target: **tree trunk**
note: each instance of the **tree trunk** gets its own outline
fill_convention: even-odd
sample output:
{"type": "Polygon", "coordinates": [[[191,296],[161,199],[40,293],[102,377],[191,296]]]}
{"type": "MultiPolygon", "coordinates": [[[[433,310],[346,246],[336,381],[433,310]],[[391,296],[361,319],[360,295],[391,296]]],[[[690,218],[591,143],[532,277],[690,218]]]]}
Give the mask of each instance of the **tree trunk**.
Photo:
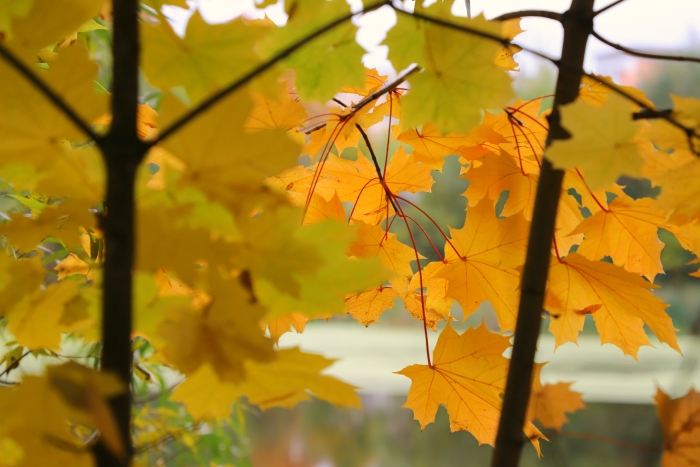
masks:
{"type": "Polygon", "coordinates": [[[146,150],[146,145],[138,139],[136,130],[138,95],[139,25],[137,20],[138,0],[113,0],[113,56],[112,121],[109,133],[97,142],[103,154],[107,170],[106,212],[102,224],[105,242],[105,256],[103,282],[102,323],[102,370],[114,372],[127,388],[126,392],[110,401],[126,451],[125,458],[117,458],[102,447],[95,451],[99,467],[128,467],[132,456],[131,427],[131,405],[132,400],[130,388],[132,360],[131,336],[132,328],[132,271],[134,260],[134,188],[136,169],[146,150]]]}
{"type": "MultiPolygon", "coordinates": [[[[521,281],[521,293],[513,347],[494,453],[491,467],[514,467],[518,465],[523,444],[527,441],[522,433],[531,390],[534,361],[542,314],[557,211],[564,172],[553,168],[552,164],[545,157],[542,163],[531,226],[525,263],[521,281]]],[[[570,137],[559,125],[559,106],[573,102],[577,97],[581,80],[586,44],[593,25],[593,0],[572,0],[570,9],[563,15],[564,39],[555,94],[553,111],[549,118],[550,129],[547,142],[570,137]]]]}

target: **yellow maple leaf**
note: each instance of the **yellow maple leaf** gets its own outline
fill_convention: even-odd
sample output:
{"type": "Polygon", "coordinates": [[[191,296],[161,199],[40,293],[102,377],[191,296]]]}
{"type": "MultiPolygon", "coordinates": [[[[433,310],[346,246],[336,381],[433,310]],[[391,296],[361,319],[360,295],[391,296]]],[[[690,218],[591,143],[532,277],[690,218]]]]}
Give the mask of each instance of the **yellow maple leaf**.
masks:
{"type": "Polygon", "coordinates": [[[340,222],[345,223],[346,219],[346,214],[339,197],[336,194],[328,201],[318,194],[313,194],[303,219],[303,224],[308,225],[316,223],[326,219],[333,219],[340,222]]]}
{"type": "Polygon", "coordinates": [[[668,171],[659,176],[654,177],[654,182],[661,187],[661,192],[658,198],[659,208],[669,211],[673,209],[676,213],[685,215],[691,218],[696,217],[698,212],[700,212],[700,200],[698,197],[698,192],[699,188],[695,182],[700,172],[700,162],[696,158],[686,164],[668,171]]]}
{"type": "Polygon", "coordinates": [[[291,313],[268,321],[263,325],[267,327],[271,338],[277,345],[282,335],[288,332],[293,328],[298,333],[302,333],[309,320],[309,317],[301,313],[291,313]]]}
{"type": "MultiPolygon", "coordinates": [[[[457,334],[448,323],[439,336],[433,355],[432,367],[427,365],[412,365],[396,373],[409,377],[412,381],[405,407],[412,409],[414,413],[414,419],[419,421],[423,430],[427,424],[434,421],[439,405],[445,405],[449,414],[451,431],[465,430],[470,432],[480,444],[494,444],[501,411],[502,398],[504,390],[509,362],[502,354],[510,346],[509,338],[489,331],[483,323],[479,328],[468,329],[461,335],[457,334]]],[[[542,434],[528,421],[524,429],[534,444],[542,434]]],[[[539,380],[539,369],[536,376],[535,381],[539,380]]]]}
{"type": "Polygon", "coordinates": [[[276,360],[270,363],[259,363],[248,360],[245,365],[246,379],[238,384],[222,380],[208,364],[204,365],[175,390],[170,400],[183,403],[195,419],[222,418],[229,415],[231,404],[243,396],[247,397],[249,403],[256,405],[264,410],[274,407],[292,408],[300,402],[310,399],[309,392],[318,398],[339,406],[361,408],[359,396],[355,392],[355,387],[322,373],[333,361],[320,355],[305,353],[296,348],[278,350],[276,360]]]}
{"type": "Polygon", "coordinates": [[[603,188],[613,183],[622,175],[636,176],[640,173],[642,164],[637,137],[642,127],[642,123],[633,121],[631,117],[632,105],[625,99],[615,94],[611,94],[602,108],[580,101],[561,107],[562,125],[572,135],[571,139],[554,141],[547,151],[547,156],[557,167],[570,169],[577,168],[585,169],[585,179],[592,190],[603,188]]]}
{"type": "Polygon", "coordinates": [[[541,99],[535,99],[528,101],[523,101],[519,98],[504,110],[495,115],[485,111],[482,127],[491,128],[505,139],[505,142],[489,141],[485,146],[494,148],[493,153],[500,153],[499,148],[521,159],[533,159],[540,158],[544,151],[549,125],[546,117],[549,112],[539,113],[542,104],[541,99]]]}
{"type": "Polygon", "coordinates": [[[695,466],[700,455],[700,393],[692,389],[684,397],[672,400],[659,388],[655,397],[657,408],[658,417],[662,427],[664,436],[664,452],[662,460],[662,467],[690,467],[695,466]]]}
{"type": "Polygon", "coordinates": [[[441,264],[434,276],[448,279],[447,296],[455,299],[462,307],[465,319],[474,312],[481,302],[489,300],[496,312],[502,332],[514,330],[518,305],[520,276],[516,269],[524,263],[525,251],[528,234],[528,224],[520,213],[505,219],[496,218],[492,202],[483,201],[468,210],[465,225],[462,229],[450,229],[451,242],[445,246],[445,262],[441,264]]]}
{"type": "Polygon", "coordinates": [[[190,375],[206,363],[211,364],[221,380],[237,382],[246,378],[243,362],[247,359],[269,361],[275,357],[272,347],[272,341],[264,336],[258,325],[265,312],[264,307],[252,302],[250,293],[236,279],[224,280],[217,276],[217,272],[210,273],[209,292],[213,299],[211,303],[201,311],[184,308],[174,308],[166,311],[166,317],[160,326],[159,335],[165,344],[162,350],[166,359],[182,372],[190,375]]]}
{"type": "MultiPolygon", "coordinates": [[[[263,202],[265,195],[263,185],[265,179],[295,165],[298,147],[283,130],[247,132],[243,127],[253,105],[246,89],[228,97],[208,110],[203,117],[195,120],[164,141],[164,146],[187,165],[185,172],[179,181],[180,186],[195,186],[212,200],[221,202],[235,212],[244,211],[246,216],[253,207],[245,205],[246,200],[253,198],[257,204],[263,202]]],[[[161,109],[162,128],[184,111],[183,106],[173,99],[166,98],[161,109]]]]}
{"type": "Polygon", "coordinates": [[[656,275],[663,272],[660,255],[664,244],[659,240],[657,230],[664,224],[666,216],[656,208],[657,202],[651,198],[633,199],[622,193],[607,206],[584,220],[571,234],[584,234],[585,238],[579,246],[577,252],[591,260],[599,260],[606,256],[610,256],[615,264],[623,267],[628,271],[643,275],[653,282],[656,275]]]}
{"type": "Polygon", "coordinates": [[[581,397],[581,394],[570,389],[571,383],[560,382],[555,384],[548,384],[538,387],[534,387],[531,393],[527,416],[527,420],[539,420],[543,427],[560,431],[563,425],[568,422],[566,413],[571,413],[585,408],[586,406],[581,397]]]}
{"type": "MultiPolygon", "coordinates": [[[[697,152],[700,148],[700,139],[696,136],[689,138],[687,134],[682,130],[671,124],[663,119],[657,119],[652,122],[649,134],[650,139],[655,143],[663,150],[677,149],[682,150],[691,150],[697,152]]],[[[696,134],[700,131],[700,100],[692,97],[683,98],[672,94],[673,108],[671,115],[676,121],[687,127],[695,130],[696,134]]]]}
{"type": "Polygon", "coordinates": [[[611,343],[617,346],[627,355],[635,357],[640,346],[651,344],[644,330],[645,323],[660,340],[680,352],[671,318],[664,311],[667,305],[649,291],[655,286],[638,276],[610,263],[591,261],[577,253],[571,253],[563,259],[552,259],[549,272],[548,293],[550,295],[545,306],[552,315],[549,329],[555,336],[557,346],[570,341],[576,342],[578,333],[582,330],[586,314],[592,314],[601,338],[601,343],[611,343]]]}

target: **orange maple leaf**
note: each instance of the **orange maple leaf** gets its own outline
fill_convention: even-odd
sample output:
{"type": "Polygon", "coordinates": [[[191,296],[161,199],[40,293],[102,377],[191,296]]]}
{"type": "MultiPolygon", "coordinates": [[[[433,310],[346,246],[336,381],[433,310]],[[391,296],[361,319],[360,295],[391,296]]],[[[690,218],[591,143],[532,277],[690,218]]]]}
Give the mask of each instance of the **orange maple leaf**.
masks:
{"type": "Polygon", "coordinates": [[[545,306],[550,312],[552,316],[549,329],[555,336],[557,346],[570,341],[576,342],[578,333],[582,330],[586,314],[592,314],[601,338],[601,343],[611,343],[619,347],[626,354],[635,357],[640,346],[651,344],[644,330],[645,323],[660,340],[680,352],[671,318],[664,311],[667,305],[649,291],[655,286],[638,276],[610,263],[591,261],[577,253],[571,253],[565,259],[559,260],[552,258],[549,272],[548,297],[545,306]]]}
{"type": "MultiPolygon", "coordinates": [[[[316,170],[322,170],[316,188],[316,192],[328,200],[336,191],[341,201],[355,203],[351,218],[373,224],[377,224],[394,212],[392,205],[387,206],[387,195],[384,188],[379,179],[375,165],[363,155],[359,151],[357,161],[351,161],[331,155],[326,164],[316,165],[316,170]]],[[[414,192],[429,191],[434,181],[430,175],[431,169],[423,164],[416,162],[414,157],[405,153],[400,147],[394,154],[389,162],[384,175],[384,183],[392,194],[397,195],[402,192],[414,192]]]]}
{"type": "Polygon", "coordinates": [[[665,451],[662,460],[662,467],[696,467],[700,458],[700,393],[692,389],[682,398],[672,400],[659,388],[655,397],[658,415],[664,434],[664,447],[665,451]]]}
{"type": "Polygon", "coordinates": [[[483,201],[477,205],[468,209],[465,225],[462,229],[450,229],[451,239],[445,248],[445,258],[435,275],[448,280],[447,296],[456,299],[462,307],[465,320],[485,300],[489,300],[494,308],[502,331],[514,331],[519,297],[519,283],[520,275],[516,269],[524,263],[525,251],[528,234],[528,224],[520,213],[501,220],[495,216],[495,210],[491,202],[483,201]]]}
{"type": "Polygon", "coordinates": [[[560,382],[555,384],[547,384],[543,386],[533,387],[529,405],[527,419],[532,420],[539,420],[543,427],[554,429],[559,431],[568,420],[565,413],[571,413],[585,408],[586,406],[581,397],[581,394],[570,389],[571,383],[560,382]]]}
{"type": "MultiPolygon", "coordinates": [[[[508,337],[492,333],[482,324],[479,328],[466,330],[461,336],[448,324],[439,336],[434,352],[433,365],[412,365],[396,373],[409,377],[412,381],[405,407],[413,410],[415,420],[419,421],[422,429],[434,421],[439,405],[444,404],[448,411],[451,431],[465,430],[471,432],[480,444],[494,444],[501,411],[501,399],[504,391],[509,361],[502,354],[510,345],[508,337]]],[[[524,430],[535,443],[543,435],[528,421],[524,430]]]]}

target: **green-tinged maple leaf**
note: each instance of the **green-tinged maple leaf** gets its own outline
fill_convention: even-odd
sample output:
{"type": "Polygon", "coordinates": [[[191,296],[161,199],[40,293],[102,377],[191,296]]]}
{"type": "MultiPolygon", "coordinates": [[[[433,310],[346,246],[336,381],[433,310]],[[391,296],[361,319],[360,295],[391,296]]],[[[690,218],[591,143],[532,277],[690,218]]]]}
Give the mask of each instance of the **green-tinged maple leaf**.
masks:
{"type": "MultiPolygon", "coordinates": [[[[333,97],[344,85],[362,87],[365,77],[361,59],[365,51],[354,41],[358,27],[348,22],[317,37],[286,59],[284,65],[296,71],[296,86],[301,99],[325,102],[333,97]]],[[[311,34],[332,21],[350,13],[349,5],[343,0],[316,1],[312,0],[295,0],[288,5],[289,17],[286,26],[271,31],[261,43],[259,49],[261,54],[268,59],[295,42],[311,34]]]]}
{"type": "Polygon", "coordinates": [[[264,35],[266,28],[248,24],[241,18],[222,24],[207,24],[198,11],[189,19],[184,38],[178,37],[166,19],[162,18],[159,24],[154,26],[142,23],[143,49],[142,67],[145,74],[152,84],[165,90],[181,86],[187,91],[188,96],[193,102],[197,102],[210,93],[234,81],[255,66],[259,60],[254,49],[255,42],[264,35]]]}
{"type": "Polygon", "coordinates": [[[554,141],[551,147],[547,151],[547,157],[558,167],[570,169],[578,168],[583,169],[586,182],[594,190],[605,187],[613,183],[622,175],[639,176],[642,164],[637,137],[641,128],[641,123],[633,121],[631,115],[633,107],[628,101],[616,94],[611,94],[603,107],[599,107],[580,101],[561,107],[562,126],[572,135],[571,139],[554,141]]]}
{"type": "MultiPolygon", "coordinates": [[[[409,79],[411,90],[402,102],[402,124],[406,126],[417,126],[427,121],[434,122],[437,128],[444,133],[451,132],[466,132],[480,122],[482,108],[490,109],[504,107],[513,95],[508,74],[493,63],[500,46],[495,42],[442,27],[435,24],[420,26],[414,24],[418,20],[400,14],[397,20],[398,33],[388,33],[386,43],[389,47],[389,59],[395,61],[394,54],[399,53],[396,65],[399,69],[409,56],[416,57],[411,60],[425,69],[409,79]]],[[[480,17],[473,20],[460,19],[460,24],[500,35],[501,24],[489,23],[480,17]]],[[[448,21],[457,19],[447,16],[448,21]]]]}
{"type": "MultiPolygon", "coordinates": [[[[264,276],[260,277],[253,275],[255,295],[268,309],[266,319],[274,319],[292,312],[300,313],[312,318],[342,313],[345,305],[344,299],[347,294],[356,293],[381,283],[387,278],[387,273],[374,258],[361,259],[347,258],[346,253],[351,243],[357,238],[358,232],[356,228],[344,225],[332,220],[327,220],[307,227],[297,227],[294,232],[294,236],[299,244],[312,251],[313,257],[317,258],[318,266],[310,270],[306,268],[288,271],[299,285],[298,293],[294,295],[287,293],[274,286],[272,282],[264,276]]],[[[270,262],[270,267],[274,266],[275,262],[270,262]]]]}

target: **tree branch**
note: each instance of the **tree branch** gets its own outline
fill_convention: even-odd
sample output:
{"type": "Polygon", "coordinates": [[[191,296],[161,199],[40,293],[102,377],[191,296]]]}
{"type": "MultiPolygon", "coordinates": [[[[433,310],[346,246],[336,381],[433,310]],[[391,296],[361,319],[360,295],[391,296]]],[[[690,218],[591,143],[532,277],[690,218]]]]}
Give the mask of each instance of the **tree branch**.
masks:
{"type": "Polygon", "coordinates": [[[17,57],[7,48],[0,42],[0,56],[28,81],[50,102],[59,110],[80,130],[91,140],[97,139],[97,135],[92,130],[86,122],[57,94],[41,79],[17,57]]]}
{"type": "Polygon", "coordinates": [[[618,0],[604,7],[599,10],[595,11],[593,15],[594,17],[606,11],[611,8],[612,8],[625,1],[626,0],[618,0]]]}
{"type": "MultiPolygon", "coordinates": [[[[533,370],[543,308],[557,212],[564,174],[563,170],[554,169],[545,152],[540,172],[528,242],[526,258],[521,277],[521,290],[513,346],[491,467],[517,467],[524,442],[523,429],[532,386],[533,370]]],[[[559,107],[574,101],[578,96],[582,75],[582,68],[588,36],[593,27],[592,15],[594,0],[572,0],[571,7],[563,16],[564,38],[560,63],[571,65],[566,67],[560,67],[555,92],[553,110],[549,117],[550,129],[548,133],[547,146],[555,139],[563,139],[569,135],[559,125],[559,107]]]]}
{"type": "Polygon", "coordinates": [[[374,10],[386,5],[390,5],[390,0],[382,0],[382,1],[368,6],[357,12],[348,14],[337,19],[316,30],[278,53],[270,59],[251,70],[242,77],[214,94],[202,102],[194,109],[179,119],[166,129],[154,140],[148,143],[151,146],[166,138],[175,132],[212,106],[219,102],[224,98],[267,70],[280,61],[284,59],[300,48],[327,32],[344,23],[357,15],[366,13],[374,10]]]}
{"type": "MultiPolygon", "coordinates": [[[[353,114],[368,104],[393,90],[406,80],[407,77],[422,70],[418,65],[413,65],[402,73],[394,80],[391,83],[387,84],[380,89],[369,95],[364,98],[356,104],[352,105],[352,112],[348,116],[353,114]]],[[[322,122],[303,131],[304,134],[309,134],[324,128],[327,124],[326,122],[322,122]]]]}
{"type": "Polygon", "coordinates": [[[539,17],[551,19],[561,22],[562,20],[562,14],[560,13],[544,10],[524,10],[520,11],[506,13],[492,19],[492,20],[497,21],[503,21],[525,17],[539,17]]]}
{"type": "Polygon", "coordinates": [[[700,58],[681,56],[659,54],[655,54],[638,51],[633,50],[619,44],[614,43],[601,36],[594,30],[594,31],[590,34],[601,42],[615,49],[623,52],[629,55],[652,59],[673,61],[688,62],[700,63],[700,58]]]}
{"type": "MultiPolygon", "coordinates": [[[[548,56],[538,51],[520,45],[498,36],[454,23],[418,13],[411,13],[395,8],[398,13],[411,16],[452,29],[475,35],[491,41],[497,42],[505,46],[511,45],[519,47],[523,51],[527,52],[550,62],[559,68],[560,72],[574,73],[580,76],[584,75],[605,86],[612,91],[634,103],[642,108],[655,112],[656,110],[615,85],[605,81],[603,79],[584,71],[582,65],[576,65],[562,59],[558,60],[548,56]]],[[[700,134],[696,133],[694,129],[686,126],[675,119],[670,115],[661,114],[657,118],[662,118],[685,133],[690,141],[695,139],[700,141],[700,134]]],[[[562,21],[566,22],[570,20],[566,15],[571,13],[568,12],[562,15],[562,21]]],[[[691,149],[695,155],[700,156],[700,148],[696,151],[691,144],[691,149]]],[[[592,21],[592,16],[587,19],[587,21],[592,21]]],[[[574,21],[578,20],[574,17],[574,21]]]]}

